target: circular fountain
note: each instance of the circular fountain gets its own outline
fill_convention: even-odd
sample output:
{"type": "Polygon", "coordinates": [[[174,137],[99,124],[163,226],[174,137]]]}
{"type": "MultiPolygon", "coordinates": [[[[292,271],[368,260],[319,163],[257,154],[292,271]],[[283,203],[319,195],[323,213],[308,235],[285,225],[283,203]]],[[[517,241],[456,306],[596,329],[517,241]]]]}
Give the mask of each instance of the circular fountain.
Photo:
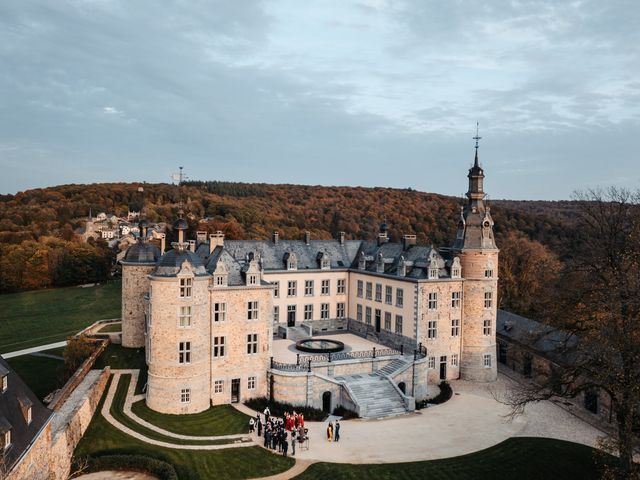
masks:
{"type": "Polygon", "coordinates": [[[342,351],[344,348],[344,343],[336,340],[325,339],[321,338],[311,338],[296,342],[296,349],[303,352],[312,353],[333,353],[342,351]]]}

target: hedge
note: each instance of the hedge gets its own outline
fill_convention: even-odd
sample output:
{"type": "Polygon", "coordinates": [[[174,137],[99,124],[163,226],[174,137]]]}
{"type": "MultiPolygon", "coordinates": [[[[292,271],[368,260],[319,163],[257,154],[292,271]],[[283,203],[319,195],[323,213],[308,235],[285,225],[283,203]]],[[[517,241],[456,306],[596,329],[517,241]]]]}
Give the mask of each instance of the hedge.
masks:
{"type": "Polygon", "coordinates": [[[88,457],[88,464],[86,469],[82,473],[112,470],[140,471],[148,473],[157,477],[161,480],[179,480],[176,471],[172,465],[161,460],[148,457],[141,455],[103,455],[105,456],[88,457]]]}
{"type": "Polygon", "coordinates": [[[280,417],[284,417],[284,413],[290,413],[295,412],[304,415],[305,420],[314,421],[322,421],[327,417],[327,413],[321,410],[311,407],[294,405],[286,403],[271,401],[267,397],[251,398],[245,402],[245,405],[261,414],[268,405],[271,416],[280,417]]]}
{"type": "Polygon", "coordinates": [[[416,402],[416,409],[421,409],[426,407],[429,405],[435,405],[444,403],[452,397],[453,393],[451,386],[445,381],[443,381],[439,384],[440,392],[436,397],[418,402],[416,402]]]}

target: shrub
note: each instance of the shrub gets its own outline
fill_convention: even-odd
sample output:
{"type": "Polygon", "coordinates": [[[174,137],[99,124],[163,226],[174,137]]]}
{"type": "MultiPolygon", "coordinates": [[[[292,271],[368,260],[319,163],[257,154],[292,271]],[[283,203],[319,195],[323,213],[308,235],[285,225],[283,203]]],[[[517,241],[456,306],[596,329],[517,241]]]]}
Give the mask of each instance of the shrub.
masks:
{"type": "Polygon", "coordinates": [[[82,473],[110,470],[119,470],[140,471],[148,473],[157,477],[161,480],[178,480],[178,476],[173,466],[165,461],[148,457],[141,455],[124,454],[120,455],[107,455],[87,458],[87,469],[82,473]]]}
{"type": "Polygon", "coordinates": [[[447,401],[453,396],[453,392],[450,385],[446,381],[442,381],[439,385],[440,393],[435,397],[431,399],[423,400],[419,402],[416,402],[416,409],[421,409],[427,407],[427,405],[434,405],[441,404],[447,401]]]}
{"type": "Polygon", "coordinates": [[[314,421],[322,421],[328,416],[324,411],[311,407],[294,405],[286,403],[271,401],[267,397],[251,398],[245,402],[245,405],[258,412],[262,413],[267,406],[268,406],[272,416],[283,417],[285,412],[290,413],[294,411],[304,415],[305,420],[314,421]]]}
{"type": "Polygon", "coordinates": [[[354,411],[346,408],[342,406],[339,406],[334,409],[333,414],[334,415],[339,416],[346,420],[351,419],[359,418],[359,415],[354,411]]]}

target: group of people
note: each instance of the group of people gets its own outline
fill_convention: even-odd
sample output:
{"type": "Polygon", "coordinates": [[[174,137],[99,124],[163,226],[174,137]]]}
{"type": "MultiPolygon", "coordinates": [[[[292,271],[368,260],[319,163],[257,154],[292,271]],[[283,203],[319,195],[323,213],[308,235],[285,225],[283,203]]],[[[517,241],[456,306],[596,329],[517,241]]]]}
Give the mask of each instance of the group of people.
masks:
{"type": "Polygon", "coordinates": [[[336,420],[335,423],[330,421],[327,427],[327,438],[329,442],[338,442],[340,438],[340,425],[339,420],[336,420]]]}
{"type": "Polygon", "coordinates": [[[264,420],[258,412],[255,418],[251,417],[249,421],[249,428],[251,433],[256,432],[258,436],[264,436],[264,447],[276,450],[286,457],[291,444],[291,454],[295,456],[296,442],[303,443],[307,437],[308,431],[304,426],[304,416],[295,412],[290,413],[285,413],[284,418],[279,418],[272,416],[268,407],[266,407],[263,413],[264,420]]]}

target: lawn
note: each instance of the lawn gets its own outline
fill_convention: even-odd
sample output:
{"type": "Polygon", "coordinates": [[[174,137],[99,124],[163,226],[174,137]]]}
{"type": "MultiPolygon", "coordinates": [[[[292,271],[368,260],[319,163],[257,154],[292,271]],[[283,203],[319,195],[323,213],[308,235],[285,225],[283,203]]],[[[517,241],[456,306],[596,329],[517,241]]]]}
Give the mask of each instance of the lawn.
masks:
{"type": "MultiPolygon", "coordinates": [[[[461,480],[472,479],[477,480],[504,479],[533,480],[545,479],[580,480],[600,479],[600,473],[594,459],[594,450],[584,445],[552,439],[522,437],[509,439],[488,449],[462,456],[438,460],[406,463],[357,465],[351,464],[319,463],[311,465],[305,472],[295,478],[299,480],[349,480],[366,478],[380,480],[432,480],[461,480]]],[[[425,450],[429,446],[425,435],[425,450]]]]}
{"type": "MultiPolygon", "coordinates": [[[[22,355],[6,360],[20,377],[35,394],[41,400],[56,389],[62,386],[64,361],[45,357],[29,355],[22,355]]],[[[62,349],[56,349],[43,352],[55,355],[61,355],[62,349]]]]}
{"type": "Polygon", "coordinates": [[[96,361],[93,368],[102,369],[107,365],[114,369],[136,369],[140,370],[138,381],[135,391],[136,395],[144,392],[142,390],[147,380],[147,372],[148,368],[146,364],[145,353],[144,348],[127,348],[114,344],[110,343],[105,350],[96,361]]]}
{"type": "Polygon", "coordinates": [[[132,404],[132,410],[136,415],[152,424],[177,434],[205,436],[239,434],[248,432],[249,417],[229,405],[214,406],[201,413],[188,415],[176,415],[162,414],[149,409],[143,400],[132,404]]]}
{"type": "Polygon", "coordinates": [[[102,327],[99,331],[101,333],[114,333],[121,332],[122,326],[122,322],[117,322],[119,323],[108,324],[102,327]]]}
{"type": "MultiPolygon", "coordinates": [[[[178,450],[152,446],[135,439],[112,427],[101,414],[97,413],[75,451],[75,458],[108,454],[137,454],[160,459],[172,464],[176,469],[180,480],[191,480],[213,478],[220,480],[232,480],[272,475],[285,471],[293,466],[293,460],[273,454],[259,447],[249,447],[210,451],[178,450]]],[[[104,399],[104,394],[97,411],[101,410],[104,399]]]]}
{"type": "Polygon", "coordinates": [[[4,353],[63,340],[100,319],[119,318],[121,314],[121,285],[119,281],[93,287],[83,288],[75,287],[0,295],[1,326],[0,333],[0,351],[4,353]]]}

